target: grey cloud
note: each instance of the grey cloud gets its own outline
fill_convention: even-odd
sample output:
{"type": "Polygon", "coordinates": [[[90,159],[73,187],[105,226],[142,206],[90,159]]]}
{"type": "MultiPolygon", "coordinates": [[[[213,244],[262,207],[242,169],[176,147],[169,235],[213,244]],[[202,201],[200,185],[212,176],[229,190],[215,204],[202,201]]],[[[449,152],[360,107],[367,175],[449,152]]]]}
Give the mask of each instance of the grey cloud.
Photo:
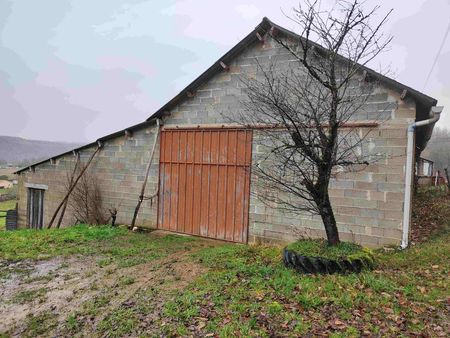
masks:
{"type": "MultiPolygon", "coordinates": [[[[8,126],[0,125],[0,134],[19,135],[30,138],[75,141],[87,141],[144,120],[215,61],[230,47],[249,32],[262,19],[253,15],[242,16],[237,8],[243,5],[248,9],[256,6],[261,13],[292,29],[297,29],[281,12],[280,7],[287,11],[298,4],[295,0],[287,0],[281,4],[271,1],[231,0],[217,14],[215,2],[192,0],[175,1],[113,0],[95,2],[83,0],[59,1],[42,0],[38,1],[0,1],[0,112],[8,115],[8,126]]],[[[392,23],[387,27],[396,38],[392,50],[380,59],[382,66],[392,62],[394,69],[400,69],[397,79],[420,90],[430,66],[448,18],[450,0],[421,0],[422,6],[405,1],[369,0],[373,4],[383,3],[382,11],[394,6],[396,10],[392,23]]],[[[441,57],[427,91],[446,105],[450,78],[447,54],[441,57]]],[[[444,52],[449,53],[449,42],[444,52]]],[[[450,118],[445,122],[450,126],[450,118]]]]}
{"type": "MultiPolygon", "coordinates": [[[[90,2],[74,2],[72,7],[60,7],[48,14],[52,19],[35,30],[32,35],[35,40],[29,47],[26,40],[14,41],[14,37],[22,38],[23,30],[12,32],[29,14],[25,13],[20,17],[22,3],[14,7],[11,14],[17,22],[7,24],[2,34],[7,37],[0,46],[2,58],[0,68],[9,74],[9,80],[2,79],[2,95],[7,105],[3,105],[10,119],[9,124],[16,126],[14,132],[0,131],[10,135],[15,133],[31,138],[75,141],[77,142],[91,140],[131,124],[141,122],[175,93],[178,85],[173,79],[187,77],[190,81],[192,76],[191,69],[185,71],[184,66],[195,63],[198,59],[197,53],[181,47],[157,41],[149,35],[114,37],[115,33],[99,35],[92,32],[94,23],[108,19],[114,5],[106,8],[96,7],[84,16],[83,9],[92,7],[90,2]],[[9,51],[9,46],[13,47],[15,52],[9,51]]],[[[204,48],[203,56],[214,54],[212,48],[204,48]]],[[[41,24],[34,19],[34,24],[41,24]]]]}
{"type": "Polygon", "coordinates": [[[6,135],[15,136],[19,135],[22,129],[28,118],[26,111],[23,108],[14,98],[14,91],[8,83],[8,78],[6,74],[0,71],[0,114],[2,122],[0,125],[0,135],[6,135]]]}

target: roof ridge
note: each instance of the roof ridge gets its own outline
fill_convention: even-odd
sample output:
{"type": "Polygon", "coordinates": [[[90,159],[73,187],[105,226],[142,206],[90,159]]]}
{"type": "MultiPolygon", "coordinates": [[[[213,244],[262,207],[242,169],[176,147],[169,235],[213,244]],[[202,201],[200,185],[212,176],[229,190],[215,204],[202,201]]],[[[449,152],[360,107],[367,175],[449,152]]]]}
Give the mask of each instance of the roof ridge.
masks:
{"type": "MultiPolygon", "coordinates": [[[[201,82],[206,81],[218,72],[223,71],[222,62],[228,61],[229,58],[233,57],[245,48],[250,43],[258,39],[257,34],[274,27],[284,33],[294,37],[304,39],[303,37],[271,21],[268,17],[264,16],[261,22],[255,28],[252,32],[251,32],[215,62],[206,70],[202,73],[170,100],[149,117],[147,121],[156,117],[160,117],[166,111],[171,109],[182,99],[186,98],[188,92],[192,92],[201,82]]],[[[406,90],[417,100],[428,105],[433,106],[437,104],[437,100],[423,93],[384,75],[364,65],[360,65],[362,70],[366,71],[371,75],[383,82],[402,91],[406,90]]],[[[314,45],[324,50],[328,50],[326,48],[315,42],[310,40],[314,45]]],[[[340,55],[341,58],[348,60],[350,59],[340,55]]]]}
{"type": "MultiPolygon", "coordinates": [[[[151,122],[156,118],[160,117],[167,111],[171,109],[182,100],[188,97],[188,92],[192,92],[195,88],[211,78],[215,74],[223,70],[223,64],[227,62],[241,52],[245,48],[253,42],[259,39],[257,35],[265,34],[273,27],[286,34],[299,38],[304,38],[299,35],[271,21],[268,17],[264,16],[261,22],[246,36],[202,73],[170,100],[143,122],[97,139],[96,141],[58,155],[53,156],[45,160],[38,162],[26,167],[22,168],[14,173],[19,173],[29,168],[70,153],[74,151],[78,151],[90,147],[100,141],[102,142],[115,137],[121,134],[126,130],[133,130],[141,128],[151,122]]],[[[430,106],[436,106],[437,100],[395,80],[381,74],[365,66],[361,65],[362,69],[368,72],[369,74],[378,78],[383,82],[402,91],[407,90],[414,98],[421,103],[430,106]]],[[[326,48],[315,42],[310,41],[320,48],[326,50],[326,48]]],[[[341,57],[348,60],[349,59],[342,56],[341,57]]]]}

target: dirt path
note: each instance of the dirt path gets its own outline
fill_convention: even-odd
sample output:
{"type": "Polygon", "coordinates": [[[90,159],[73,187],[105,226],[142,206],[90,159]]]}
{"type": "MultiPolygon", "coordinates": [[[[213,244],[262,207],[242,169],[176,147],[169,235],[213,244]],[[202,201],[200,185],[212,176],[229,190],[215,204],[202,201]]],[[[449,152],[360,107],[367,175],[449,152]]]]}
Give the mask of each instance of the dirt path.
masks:
{"type": "MultiPolygon", "coordinates": [[[[116,309],[127,305],[137,293],[150,290],[153,296],[154,307],[150,309],[157,311],[170,291],[182,289],[195,278],[204,272],[204,268],[193,262],[189,255],[190,251],[186,253],[177,252],[160,259],[126,268],[120,268],[113,264],[101,268],[97,262],[103,257],[86,257],[78,256],[67,258],[57,258],[37,262],[28,260],[15,263],[0,262],[0,337],[2,332],[10,336],[92,336],[94,332],[99,332],[99,324],[116,309]]],[[[150,312],[146,318],[152,318],[150,312]]]]}

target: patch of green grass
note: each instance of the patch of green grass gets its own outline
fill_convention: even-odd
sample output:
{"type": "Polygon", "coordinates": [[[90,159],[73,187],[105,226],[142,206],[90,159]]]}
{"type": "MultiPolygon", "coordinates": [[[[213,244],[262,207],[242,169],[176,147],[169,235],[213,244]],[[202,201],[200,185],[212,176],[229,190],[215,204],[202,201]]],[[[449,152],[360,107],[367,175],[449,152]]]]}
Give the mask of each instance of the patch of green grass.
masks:
{"type": "Polygon", "coordinates": [[[419,186],[417,190],[418,190],[416,196],[423,197],[423,196],[430,197],[439,197],[447,195],[447,188],[444,184],[439,186],[419,186]]]}
{"type": "Polygon", "coordinates": [[[138,325],[139,321],[133,309],[119,307],[113,311],[99,323],[98,328],[101,332],[107,332],[107,337],[118,337],[129,336],[138,325]]]}
{"type": "Polygon", "coordinates": [[[99,255],[104,257],[97,262],[100,266],[105,266],[110,263],[115,263],[120,267],[127,267],[148,262],[155,259],[161,258],[173,252],[184,250],[195,242],[195,238],[174,235],[160,236],[154,236],[144,233],[133,233],[122,227],[100,226],[78,225],[60,229],[46,229],[40,230],[24,229],[8,232],[0,232],[0,259],[12,260],[31,259],[46,259],[57,256],[67,256],[75,254],[90,255],[99,255]]]}
{"type": "Polygon", "coordinates": [[[72,314],[73,315],[69,315],[66,321],[66,327],[68,331],[72,333],[76,333],[81,327],[81,326],[76,316],[72,314]]]}
{"type": "MultiPolygon", "coordinates": [[[[360,274],[338,275],[301,275],[283,266],[281,258],[281,248],[265,246],[253,246],[227,245],[203,249],[192,256],[207,267],[209,271],[164,305],[165,322],[169,322],[165,329],[170,336],[185,332],[195,335],[203,335],[212,332],[220,336],[260,336],[300,334],[314,330],[338,337],[358,337],[365,331],[375,335],[395,336],[399,334],[403,324],[411,335],[418,330],[417,321],[429,323],[426,330],[432,330],[431,321],[438,317],[436,313],[446,314],[445,304],[450,288],[447,280],[450,269],[450,262],[441,258],[450,256],[450,234],[444,231],[431,241],[404,251],[385,252],[379,251],[374,252],[375,258],[382,263],[376,271],[365,271],[360,274]],[[206,325],[198,330],[197,317],[206,317],[206,325]]],[[[356,254],[353,247],[344,251],[348,255],[356,254]]]]}
{"type": "MultiPolygon", "coordinates": [[[[12,190],[13,190],[14,185],[13,187],[9,188],[0,188],[0,195],[6,194],[7,193],[12,190]]],[[[6,175],[0,175],[0,180],[9,180],[8,176],[6,175]]]]}
{"type": "Polygon", "coordinates": [[[51,273],[43,275],[30,276],[24,279],[24,283],[28,283],[27,284],[35,282],[47,282],[55,278],[55,274],[54,273],[51,273]]]}
{"type": "Polygon", "coordinates": [[[302,239],[292,243],[287,246],[287,250],[288,249],[297,253],[305,256],[320,257],[336,260],[353,256],[360,254],[364,250],[361,246],[354,243],[348,242],[341,242],[334,246],[329,246],[326,240],[322,239],[302,239]]]}
{"type": "Polygon", "coordinates": [[[25,337],[34,337],[44,335],[44,336],[50,331],[56,327],[57,323],[56,319],[57,315],[51,312],[43,312],[36,315],[28,315],[25,320],[25,331],[20,334],[25,337]]]}
{"type": "Polygon", "coordinates": [[[59,255],[82,254],[94,253],[99,250],[99,246],[103,241],[110,240],[128,233],[125,229],[106,226],[94,226],[78,225],[62,229],[46,229],[40,230],[24,229],[8,232],[0,232],[0,259],[12,260],[31,259],[44,259],[59,255]]]}
{"type": "Polygon", "coordinates": [[[92,299],[85,302],[82,306],[82,314],[84,315],[93,316],[93,317],[97,315],[100,311],[109,304],[112,299],[112,294],[108,292],[103,292],[92,299]]]}
{"type": "Polygon", "coordinates": [[[135,279],[131,276],[123,276],[119,278],[118,285],[123,287],[124,286],[130,285],[134,283],[135,283],[135,279]]]}
{"type": "MultiPolygon", "coordinates": [[[[16,205],[17,200],[10,200],[6,201],[0,202],[0,210],[7,210],[14,209],[16,205]]],[[[0,231],[1,231],[5,230],[6,218],[7,217],[0,217],[0,231]]],[[[6,212],[0,212],[0,216],[6,216],[6,212]]]]}
{"type": "Polygon", "coordinates": [[[20,292],[15,295],[12,299],[12,303],[23,304],[28,303],[34,301],[38,299],[42,299],[45,295],[47,293],[47,289],[45,288],[39,288],[41,289],[25,290],[20,292]]]}
{"type": "Polygon", "coordinates": [[[112,263],[112,260],[109,258],[105,258],[97,260],[97,265],[101,268],[102,268],[106,266],[107,266],[112,263]]]}
{"type": "Polygon", "coordinates": [[[11,278],[11,276],[15,275],[20,278],[28,278],[31,272],[31,268],[24,266],[11,266],[5,265],[7,266],[0,266],[0,280],[5,280],[11,278]]]}
{"type": "Polygon", "coordinates": [[[0,188],[0,196],[5,195],[10,195],[8,196],[12,198],[10,199],[15,199],[17,196],[17,185],[14,185],[10,188],[6,188],[8,189],[2,188],[0,188]]]}
{"type": "Polygon", "coordinates": [[[7,210],[14,209],[16,205],[17,201],[15,200],[6,200],[8,201],[4,201],[0,202],[0,210],[7,210]]]}

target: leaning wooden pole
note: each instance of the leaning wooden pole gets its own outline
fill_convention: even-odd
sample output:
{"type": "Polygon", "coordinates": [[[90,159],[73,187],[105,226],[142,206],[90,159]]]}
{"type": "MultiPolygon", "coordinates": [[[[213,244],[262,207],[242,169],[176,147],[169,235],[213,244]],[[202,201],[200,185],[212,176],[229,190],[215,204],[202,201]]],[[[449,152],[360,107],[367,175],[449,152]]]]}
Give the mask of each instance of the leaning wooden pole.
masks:
{"type": "Polygon", "coordinates": [[[143,184],[141,188],[140,194],[138,200],[138,202],[136,206],[131,224],[129,228],[134,228],[135,224],[140,207],[144,198],[145,190],[148,178],[149,173],[154,156],[155,151],[160,131],[160,120],[158,119],[156,120],[157,124],[157,129],[155,137],[151,154],[149,161],[147,165],[146,172],[143,184]]]}
{"type": "MultiPolygon", "coordinates": [[[[80,156],[78,152],[76,154],[77,157],[75,165],[69,181],[69,188],[72,186],[78,167],[80,160],[80,156]]],[[[68,197],[65,201],[61,211],[60,216],[57,223],[56,228],[60,228],[67,206],[69,198],[68,200],[68,197]]]]}
{"type": "Polygon", "coordinates": [[[49,229],[52,225],[59,211],[63,205],[69,197],[76,185],[90,164],[95,156],[99,151],[101,148],[101,144],[99,144],[97,148],[94,152],[90,157],[88,161],[79,174],[71,186],[63,199],[55,211],[47,227],[49,229]]]}

